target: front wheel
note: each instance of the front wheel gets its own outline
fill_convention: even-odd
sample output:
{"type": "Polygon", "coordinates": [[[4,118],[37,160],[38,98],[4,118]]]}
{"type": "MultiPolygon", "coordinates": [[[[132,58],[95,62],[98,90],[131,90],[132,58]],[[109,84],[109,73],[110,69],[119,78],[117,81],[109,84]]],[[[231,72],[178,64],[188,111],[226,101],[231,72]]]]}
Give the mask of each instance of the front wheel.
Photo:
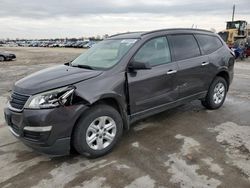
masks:
{"type": "Polygon", "coordinates": [[[201,101],[203,106],[204,106],[208,109],[216,109],[220,108],[223,104],[225,100],[228,88],[227,83],[225,79],[221,77],[216,77],[210,86],[207,94],[206,98],[201,101]]]}
{"type": "Polygon", "coordinates": [[[116,110],[110,106],[106,105],[95,105],[88,110],[81,118],[77,124],[73,136],[73,144],[76,150],[81,154],[91,158],[95,158],[106,154],[110,152],[121,137],[123,129],[123,125],[121,117],[117,110],[116,110]]]}
{"type": "Polygon", "coordinates": [[[0,62],[4,61],[6,59],[2,56],[0,56],[0,62]]]}

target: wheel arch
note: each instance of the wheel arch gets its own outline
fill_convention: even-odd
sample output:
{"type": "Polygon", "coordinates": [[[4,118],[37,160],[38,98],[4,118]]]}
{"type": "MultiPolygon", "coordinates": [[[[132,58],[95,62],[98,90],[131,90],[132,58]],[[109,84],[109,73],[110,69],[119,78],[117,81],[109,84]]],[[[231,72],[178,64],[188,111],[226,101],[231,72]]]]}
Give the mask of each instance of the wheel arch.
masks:
{"type": "Polygon", "coordinates": [[[129,119],[128,119],[126,103],[121,101],[123,100],[120,97],[116,96],[111,96],[107,95],[100,98],[91,105],[104,104],[108,105],[112,107],[118,111],[122,118],[123,122],[123,129],[128,130],[129,128],[129,119]]]}
{"type": "MultiPolygon", "coordinates": [[[[88,108],[90,108],[96,105],[101,104],[105,104],[110,106],[117,110],[120,115],[121,115],[123,122],[123,129],[128,130],[129,128],[129,119],[127,114],[127,110],[126,103],[124,102],[122,102],[122,98],[120,96],[113,94],[106,94],[99,97],[94,100],[93,99],[91,100],[83,99],[82,97],[78,98],[78,102],[81,103],[79,100],[81,100],[84,105],[88,106],[88,108]]],[[[75,128],[81,117],[85,114],[88,109],[85,110],[79,114],[74,124],[74,126],[72,129],[71,136],[74,132],[75,128]]]]}
{"type": "Polygon", "coordinates": [[[227,84],[227,91],[229,89],[230,81],[229,74],[226,70],[222,70],[216,74],[216,77],[219,77],[217,76],[224,78],[226,80],[227,84]]]}
{"type": "Polygon", "coordinates": [[[91,103],[85,99],[82,99],[82,101],[88,108],[80,113],[76,119],[72,128],[71,133],[71,152],[75,152],[75,149],[72,142],[73,140],[73,135],[77,126],[77,124],[80,120],[82,116],[86,113],[88,109],[96,105],[103,104],[109,105],[110,106],[117,110],[118,112],[121,116],[123,123],[123,130],[128,130],[129,128],[129,120],[128,116],[126,112],[126,107],[124,107],[117,97],[105,96],[107,97],[102,97],[95,101],[91,103]]]}

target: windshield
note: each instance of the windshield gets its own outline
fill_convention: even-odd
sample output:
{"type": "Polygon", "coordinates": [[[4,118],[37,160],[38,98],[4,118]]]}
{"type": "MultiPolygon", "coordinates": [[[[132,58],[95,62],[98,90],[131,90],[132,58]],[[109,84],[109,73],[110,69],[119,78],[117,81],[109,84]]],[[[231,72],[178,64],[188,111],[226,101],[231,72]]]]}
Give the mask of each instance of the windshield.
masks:
{"type": "Polygon", "coordinates": [[[128,51],[134,44],[137,40],[138,39],[116,39],[112,40],[105,40],[95,45],[84,53],[82,54],[71,63],[72,66],[76,66],[84,68],[85,67],[89,67],[93,69],[106,69],[111,67],[118,63],[119,61],[128,51]]]}

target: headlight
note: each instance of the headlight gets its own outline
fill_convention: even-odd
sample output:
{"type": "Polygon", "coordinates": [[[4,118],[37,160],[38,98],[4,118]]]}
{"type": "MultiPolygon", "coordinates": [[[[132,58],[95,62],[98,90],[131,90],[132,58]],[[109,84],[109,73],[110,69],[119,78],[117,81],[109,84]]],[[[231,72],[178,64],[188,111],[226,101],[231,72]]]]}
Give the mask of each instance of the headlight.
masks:
{"type": "Polygon", "coordinates": [[[25,105],[25,107],[23,108],[32,109],[52,108],[62,105],[66,104],[67,102],[71,97],[75,89],[75,87],[73,86],[68,86],[70,87],[65,87],[53,90],[35,95],[30,97],[25,105]]]}

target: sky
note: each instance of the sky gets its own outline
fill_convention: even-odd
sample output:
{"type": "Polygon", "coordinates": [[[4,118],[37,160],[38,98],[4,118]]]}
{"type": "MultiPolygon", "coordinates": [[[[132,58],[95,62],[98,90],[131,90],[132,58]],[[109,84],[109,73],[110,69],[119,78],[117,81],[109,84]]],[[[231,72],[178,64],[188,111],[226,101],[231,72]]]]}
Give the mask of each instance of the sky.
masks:
{"type": "Polygon", "coordinates": [[[0,39],[7,38],[13,39],[20,38],[34,39],[43,38],[87,37],[108,34],[110,35],[123,32],[142,31],[147,31],[165,28],[188,28],[195,27],[209,30],[213,28],[217,31],[225,29],[225,22],[231,20],[233,3],[236,7],[235,19],[240,19],[247,20],[250,24],[250,0],[158,0],[68,0],[0,0],[0,39]]]}

